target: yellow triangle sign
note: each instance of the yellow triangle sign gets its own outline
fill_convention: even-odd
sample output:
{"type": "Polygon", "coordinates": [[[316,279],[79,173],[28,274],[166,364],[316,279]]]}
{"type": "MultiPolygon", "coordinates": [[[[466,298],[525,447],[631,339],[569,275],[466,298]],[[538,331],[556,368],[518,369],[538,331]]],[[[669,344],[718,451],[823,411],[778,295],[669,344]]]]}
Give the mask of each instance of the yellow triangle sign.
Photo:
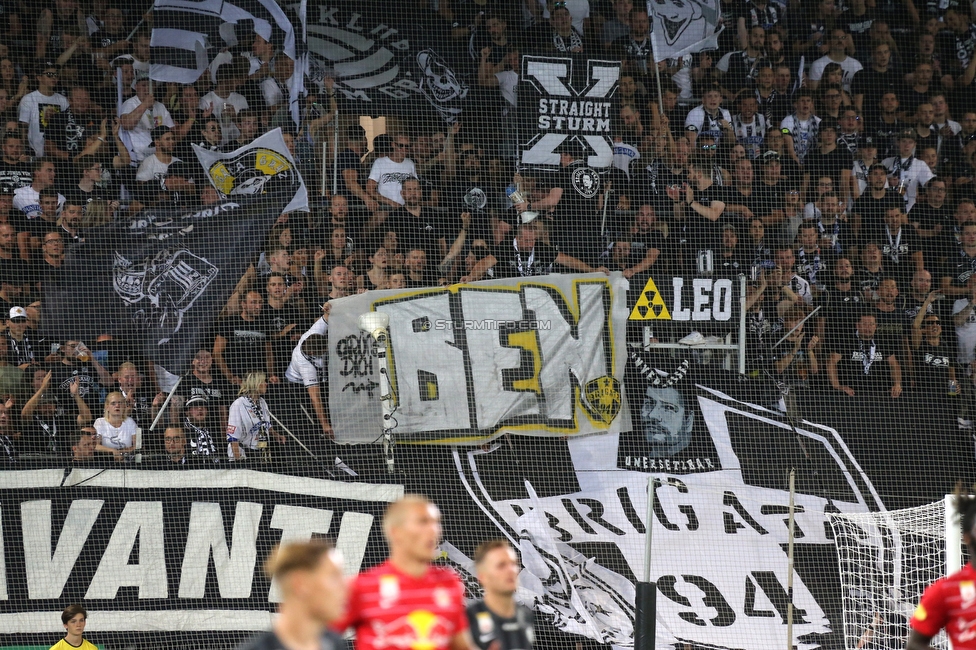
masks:
{"type": "Polygon", "coordinates": [[[642,291],[630,315],[628,320],[636,321],[653,320],[671,320],[671,316],[662,297],[655,284],[653,278],[649,278],[642,291]]]}

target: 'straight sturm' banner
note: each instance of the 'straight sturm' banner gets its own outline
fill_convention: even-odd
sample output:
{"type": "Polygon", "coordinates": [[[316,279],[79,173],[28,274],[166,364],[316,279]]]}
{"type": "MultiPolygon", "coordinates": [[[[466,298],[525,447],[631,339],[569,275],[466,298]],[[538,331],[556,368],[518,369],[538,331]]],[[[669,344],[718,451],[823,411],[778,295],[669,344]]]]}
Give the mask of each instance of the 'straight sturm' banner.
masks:
{"type": "Polygon", "coordinates": [[[556,150],[568,140],[574,141],[578,160],[585,150],[585,162],[589,167],[606,168],[612,164],[613,152],[611,133],[613,114],[612,97],[617,87],[620,75],[620,62],[572,57],[553,57],[523,56],[518,90],[520,119],[519,130],[519,154],[521,165],[533,167],[559,167],[560,157],[556,150]]]}
{"type": "Polygon", "coordinates": [[[378,369],[373,339],[357,327],[358,316],[371,310],[389,314],[390,365],[397,402],[395,435],[403,441],[474,440],[507,431],[533,435],[571,435],[620,430],[630,425],[621,390],[625,360],[626,294],[627,281],[618,273],[609,278],[603,274],[544,276],[531,281],[495,280],[426,291],[375,291],[334,301],[329,323],[329,385],[331,417],[338,443],[372,442],[382,433],[378,369]]]}

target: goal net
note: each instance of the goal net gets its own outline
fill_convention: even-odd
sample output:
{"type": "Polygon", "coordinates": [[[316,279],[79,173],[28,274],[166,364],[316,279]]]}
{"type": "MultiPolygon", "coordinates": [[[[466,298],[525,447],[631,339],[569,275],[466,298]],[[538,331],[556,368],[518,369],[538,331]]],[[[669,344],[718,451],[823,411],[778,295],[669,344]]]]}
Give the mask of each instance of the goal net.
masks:
{"type": "MultiPolygon", "coordinates": [[[[957,570],[961,565],[964,550],[959,535],[958,520],[952,506],[952,496],[947,496],[944,501],[894,511],[831,515],[830,522],[834,535],[839,564],[842,594],[845,648],[882,648],[901,647],[908,633],[908,622],[926,587],[936,580],[957,570]],[[949,546],[950,538],[959,540],[955,549],[949,546]]],[[[945,633],[941,632],[932,641],[932,647],[949,648],[945,633]]]]}

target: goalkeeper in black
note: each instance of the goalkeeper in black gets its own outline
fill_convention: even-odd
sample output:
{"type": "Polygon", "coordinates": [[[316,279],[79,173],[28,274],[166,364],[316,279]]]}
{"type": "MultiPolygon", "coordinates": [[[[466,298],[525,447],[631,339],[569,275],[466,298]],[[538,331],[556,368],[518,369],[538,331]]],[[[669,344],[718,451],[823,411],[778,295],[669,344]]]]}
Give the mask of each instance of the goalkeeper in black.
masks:
{"type": "Polygon", "coordinates": [[[520,563],[514,550],[506,540],[498,539],[480,544],[475,553],[475,567],[478,580],[484,591],[483,598],[467,606],[467,612],[474,644],[481,650],[531,650],[534,642],[534,612],[515,601],[520,563]]]}

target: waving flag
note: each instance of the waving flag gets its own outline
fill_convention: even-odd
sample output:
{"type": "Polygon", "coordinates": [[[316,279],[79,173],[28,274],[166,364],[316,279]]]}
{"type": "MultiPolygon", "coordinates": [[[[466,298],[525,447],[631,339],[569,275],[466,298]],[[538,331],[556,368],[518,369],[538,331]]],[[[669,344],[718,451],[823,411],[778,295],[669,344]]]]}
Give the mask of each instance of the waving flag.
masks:
{"type": "Polygon", "coordinates": [[[724,28],[719,23],[721,16],[720,0],[647,0],[647,11],[652,20],[651,38],[655,61],[661,61],[679,57],[689,54],[718,48],[718,36],[724,28]]]}
{"type": "Polygon", "coordinates": [[[258,254],[269,229],[302,187],[298,174],[281,173],[272,176],[262,185],[263,193],[233,195],[216,204],[189,211],[171,207],[144,210],[127,221],[119,221],[86,233],[86,242],[71,246],[59,274],[43,285],[44,332],[53,340],[82,339],[92,341],[104,333],[129,342],[157,365],[157,377],[166,377],[161,368],[174,377],[188,370],[192,358],[201,345],[209,346],[210,329],[252,259],[258,254]],[[86,318],[78,318],[79,296],[84,296],[86,318]]]}
{"type": "Polygon", "coordinates": [[[294,61],[296,73],[289,85],[292,113],[297,122],[297,105],[299,97],[304,94],[304,72],[306,67],[305,2],[300,4],[299,15],[295,15],[271,0],[155,0],[153,8],[153,27],[150,44],[151,58],[150,77],[156,81],[186,84],[193,83],[203,74],[218,52],[236,44],[232,27],[247,21],[253,24],[253,30],[294,61]]]}

